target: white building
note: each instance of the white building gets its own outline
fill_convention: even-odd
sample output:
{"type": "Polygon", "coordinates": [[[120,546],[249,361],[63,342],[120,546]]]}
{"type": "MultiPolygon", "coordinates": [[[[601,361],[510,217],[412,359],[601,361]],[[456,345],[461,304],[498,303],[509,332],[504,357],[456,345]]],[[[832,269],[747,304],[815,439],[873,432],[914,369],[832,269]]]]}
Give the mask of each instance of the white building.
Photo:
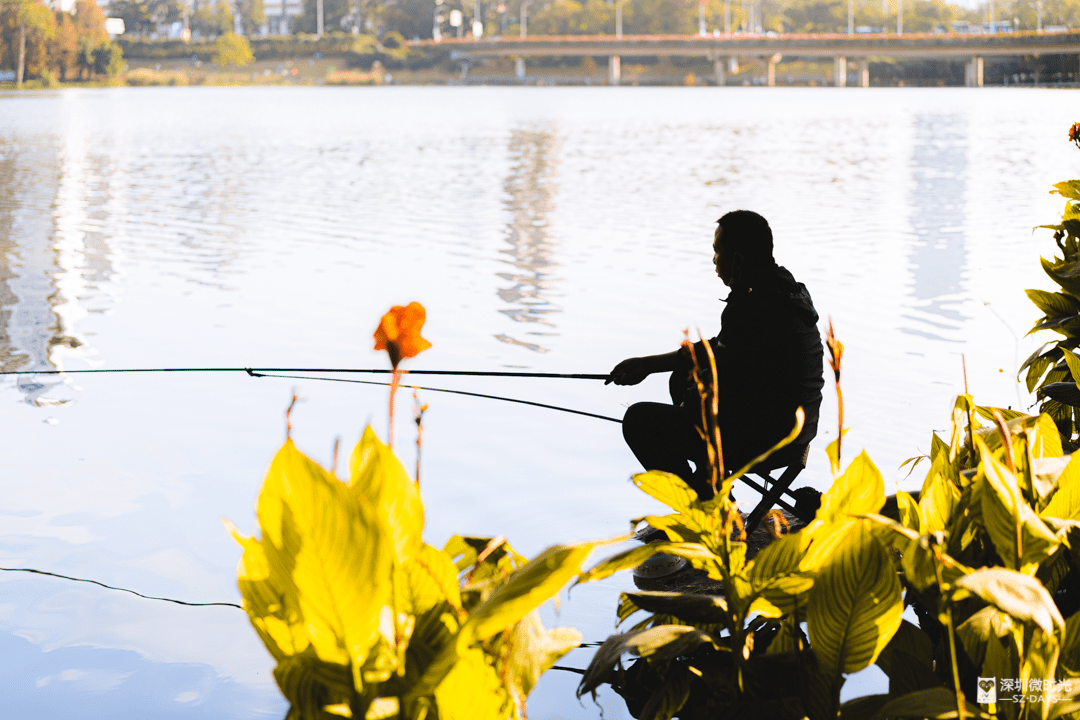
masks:
{"type": "Polygon", "coordinates": [[[294,28],[295,18],[303,13],[303,0],[264,0],[263,6],[267,21],[267,31],[272,35],[289,34],[294,28]]]}

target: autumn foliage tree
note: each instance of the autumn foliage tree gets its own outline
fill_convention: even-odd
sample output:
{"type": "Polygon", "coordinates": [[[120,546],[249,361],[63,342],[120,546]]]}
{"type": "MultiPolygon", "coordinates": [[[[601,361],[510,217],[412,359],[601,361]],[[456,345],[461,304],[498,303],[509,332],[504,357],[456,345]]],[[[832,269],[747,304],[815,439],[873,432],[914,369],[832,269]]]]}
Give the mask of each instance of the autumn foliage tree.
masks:
{"type": "Polygon", "coordinates": [[[123,58],[119,47],[111,42],[105,29],[106,15],[94,0],[77,0],[72,12],[54,12],[46,3],[39,0],[0,0],[0,66],[14,70],[17,86],[27,78],[54,73],[64,80],[116,75],[122,68],[123,58]]]}

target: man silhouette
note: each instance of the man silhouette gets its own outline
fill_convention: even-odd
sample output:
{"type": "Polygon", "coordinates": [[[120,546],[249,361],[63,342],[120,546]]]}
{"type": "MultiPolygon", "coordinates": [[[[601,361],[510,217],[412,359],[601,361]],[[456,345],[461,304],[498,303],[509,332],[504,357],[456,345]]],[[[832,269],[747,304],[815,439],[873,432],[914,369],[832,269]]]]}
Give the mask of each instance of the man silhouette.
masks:
{"type": "MultiPolygon", "coordinates": [[[[793,456],[800,454],[816,433],[823,381],[823,350],[816,324],[818,317],[806,288],[773,259],[773,234],[765,218],[751,211],[737,210],[720,217],[714,236],[714,263],[718,277],[731,289],[722,315],[720,333],[709,341],[715,355],[723,456],[727,472],[735,471],[788,435],[794,426],[796,408],[804,408],[805,427],[787,452],[793,456]]],[[[705,444],[700,435],[701,417],[697,390],[690,378],[692,360],[689,348],[684,347],[670,353],[625,359],[613,368],[607,381],[620,385],[636,385],[655,372],[671,372],[669,387],[672,403],[638,402],[627,409],[622,426],[625,440],[645,469],[671,472],[683,478],[703,498],[712,497],[705,444]]],[[[702,341],[693,346],[700,366],[707,374],[709,365],[702,341]]]]}

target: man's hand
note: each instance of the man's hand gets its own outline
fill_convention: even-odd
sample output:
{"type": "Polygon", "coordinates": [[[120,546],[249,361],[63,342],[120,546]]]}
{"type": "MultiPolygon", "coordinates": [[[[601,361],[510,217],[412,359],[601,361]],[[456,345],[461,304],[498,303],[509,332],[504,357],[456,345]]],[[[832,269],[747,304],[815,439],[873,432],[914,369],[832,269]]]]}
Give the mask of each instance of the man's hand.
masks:
{"type": "Polygon", "coordinates": [[[605,381],[605,385],[612,383],[619,385],[635,385],[640,383],[653,372],[651,358],[639,358],[635,357],[622,361],[614,367],[605,381]]]}

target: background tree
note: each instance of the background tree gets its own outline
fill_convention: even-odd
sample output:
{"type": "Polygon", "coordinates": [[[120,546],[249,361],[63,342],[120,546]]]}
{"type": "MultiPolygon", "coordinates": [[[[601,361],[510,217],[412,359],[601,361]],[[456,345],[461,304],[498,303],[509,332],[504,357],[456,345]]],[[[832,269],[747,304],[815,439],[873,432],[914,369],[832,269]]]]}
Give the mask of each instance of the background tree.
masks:
{"type": "Polygon", "coordinates": [[[260,34],[262,28],[267,22],[263,0],[236,0],[236,5],[237,13],[240,18],[240,24],[244,34],[249,36],[260,34]]]}
{"type": "Polygon", "coordinates": [[[56,68],[59,78],[64,81],[77,72],[78,64],[79,43],[77,27],[70,13],[60,12],[57,16],[57,33],[53,41],[53,46],[51,54],[53,57],[52,66],[56,68]]]}
{"type": "Polygon", "coordinates": [[[243,36],[231,32],[220,35],[216,42],[214,55],[212,59],[214,63],[222,67],[232,64],[242,67],[254,62],[254,57],[248,40],[243,36]]]}
{"type": "Polygon", "coordinates": [[[219,0],[213,5],[201,6],[196,12],[192,20],[192,30],[201,36],[208,37],[215,37],[234,31],[234,16],[230,5],[224,0],[219,0]]]}
{"type": "Polygon", "coordinates": [[[30,68],[35,71],[44,69],[47,56],[46,41],[56,34],[56,19],[53,13],[45,3],[25,0],[0,0],[0,19],[5,37],[5,46],[13,57],[9,61],[14,67],[16,74],[16,85],[21,86],[25,76],[29,60],[30,68]]]}

